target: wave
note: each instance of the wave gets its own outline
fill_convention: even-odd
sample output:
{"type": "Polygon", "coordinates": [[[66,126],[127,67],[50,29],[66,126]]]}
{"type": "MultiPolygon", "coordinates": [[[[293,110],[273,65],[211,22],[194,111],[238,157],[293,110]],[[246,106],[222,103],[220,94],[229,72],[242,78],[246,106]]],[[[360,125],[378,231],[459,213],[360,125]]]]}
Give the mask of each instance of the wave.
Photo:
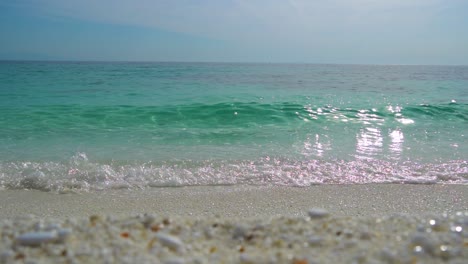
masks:
{"type": "Polygon", "coordinates": [[[468,184],[468,162],[464,160],[457,160],[441,163],[424,163],[410,162],[394,163],[386,161],[372,160],[355,160],[351,161],[339,160],[330,161],[322,160],[294,160],[283,158],[266,157],[255,160],[216,160],[194,161],[188,160],[124,164],[115,162],[103,163],[90,161],[85,153],[78,153],[67,162],[6,162],[0,163],[0,187],[8,189],[30,189],[56,192],[87,191],[124,188],[133,189],[156,187],[169,187],[211,185],[263,185],[308,186],[318,184],[355,184],[378,183],[405,183],[426,184],[445,183],[468,184]]]}
{"type": "Polygon", "coordinates": [[[343,121],[348,122],[367,122],[404,121],[410,119],[414,122],[421,120],[427,121],[429,119],[441,122],[446,121],[468,121],[468,105],[464,104],[419,105],[397,106],[388,105],[374,108],[366,108],[350,107],[342,108],[329,105],[321,106],[285,102],[266,104],[251,102],[246,103],[238,102],[236,103],[199,104],[189,104],[158,106],[134,106],[130,105],[108,106],[93,106],[71,105],[37,106],[19,108],[3,108],[0,123],[5,128],[13,127],[17,130],[22,129],[28,131],[44,129],[50,130],[95,129],[120,129],[124,128],[141,129],[148,129],[172,127],[189,128],[208,128],[231,127],[242,128],[266,125],[296,125],[311,122],[343,121]]]}
{"type": "Polygon", "coordinates": [[[449,104],[434,105],[422,104],[423,105],[405,107],[403,113],[410,117],[420,118],[421,117],[436,119],[444,119],[452,121],[460,120],[461,121],[468,121],[468,105],[462,104],[451,103],[449,104]]]}

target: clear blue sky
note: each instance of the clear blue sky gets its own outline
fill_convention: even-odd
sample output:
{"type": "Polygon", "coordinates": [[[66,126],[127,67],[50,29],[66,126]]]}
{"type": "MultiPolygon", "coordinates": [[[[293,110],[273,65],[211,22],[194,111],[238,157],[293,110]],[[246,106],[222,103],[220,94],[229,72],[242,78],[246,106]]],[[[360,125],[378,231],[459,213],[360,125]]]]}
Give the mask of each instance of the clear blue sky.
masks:
{"type": "Polygon", "coordinates": [[[0,0],[0,59],[44,60],[157,61],[286,62],[324,63],[427,64],[468,64],[468,0],[9,0],[0,0]]]}

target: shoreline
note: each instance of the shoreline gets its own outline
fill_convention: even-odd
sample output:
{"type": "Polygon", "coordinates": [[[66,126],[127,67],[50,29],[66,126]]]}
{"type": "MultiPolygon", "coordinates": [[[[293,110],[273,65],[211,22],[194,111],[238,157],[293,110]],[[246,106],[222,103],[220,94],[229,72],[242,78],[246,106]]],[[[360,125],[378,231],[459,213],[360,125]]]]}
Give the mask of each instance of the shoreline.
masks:
{"type": "Polygon", "coordinates": [[[399,213],[420,215],[427,213],[454,213],[458,211],[468,211],[468,185],[423,185],[401,184],[364,184],[362,185],[316,185],[308,187],[295,187],[273,186],[269,187],[247,186],[203,186],[150,188],[142,190],[130,190],[126,189],[64,194],[53,193],[30,190],[0,190],[0,219],[30,214],[40,217],[61,218],[87,216],[95,214],[122,216],[149,213],[170,216],[188,216],[207,217],[218,216],[248,218],[258,218],[278,216],[303,216],[308,209],[317,207],[325,209],[337,216],[353,216],[375,217],[399,213]]]}

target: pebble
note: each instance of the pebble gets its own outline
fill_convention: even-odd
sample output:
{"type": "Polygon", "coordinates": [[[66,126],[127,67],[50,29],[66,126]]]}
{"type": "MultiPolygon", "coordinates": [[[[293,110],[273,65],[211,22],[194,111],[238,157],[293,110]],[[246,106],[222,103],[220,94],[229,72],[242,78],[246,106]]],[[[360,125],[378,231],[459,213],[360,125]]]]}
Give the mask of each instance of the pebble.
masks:
{"type": "Polygon", "coordinates": [[[310,246],[320,246],[322,244],[323,240],[323,238],[318,236],[314,236],[314,235],[309,237],[308,242],[310,246]]]}
{"type": "Polygon", "coordinates": [[[182,241],[177,237],[167,234],[162,233],[158,233],[156,236],[156,237],[161,243],[163,245],[173,250],[178,251],[178,252],[183,251],[184,247],[184,245],[182,241]]]}
{"type": "Polygon", "coordinates": [[[175,257],[164,261],[164,264],[184,264],[186,263],[184,259],[182,258],[175,257]]]}
{"type": "Polygon", "coordinates": [[[44,243],[55,241],[58,237],[56,231],[52,231],[50,232],[33,232],[27,233],[20,235],[16,238],[16,240],[19,245],[30,246],[38,246],[44,243]]]}
{"type": "Polygon", "coordinates": [[[419,233],[414,234],[410,239],[411,246],[416,252],[418,248],[419,247],[427,253],[431,254],[433,253],[435,248],[435,244],[430,238],[427,234],[421,233],[417,232],[419,233]]]}
{"type": "Polygon", "coordinates": [[[233,238],[236,239],[244,238],[246,235],[248,231],[248,226],[241,224],[239,224],[235,226],[233,232],[233,238]]]}
{"type": "Polygon", "coordinates": [[[11,249],[7,249],[3,251],[0,254],[0,263],[7,263],[7,262],[12,260],[15,254],[14,251],[10,250],[11,249]]]}
{"type": "Polygon", "coordinates": [[[256,263],[255,259],[251,256],[245,253],[241,253],[243,254],[240,254],[239,259],[240,263],[245,264],[252,264],[256,263]]]}
{"type": "Polygon", "coordinates": [[[397,258],[396,254],[394,253],[389,249],[385,247],[386,248],[383,248],[380,254],[382,260],[388,263],[392,263],[396,262],[397,258]]]}
{"type": "Polygon", "coordinates": [[[312,219],[317,219],[324,218],[328,216],[329,216],[329,212],[327,210],[320,208],[313,208],[308,211],[309,218],[310,217],[312,219]]]}
{"type": "Polygon", "coordinates": [[[336,217],[321,209],[312,209],[307,212],[311,219],[321,219],[313,222],[308,218],[288,217],[274,217],[270,219],[201,218],[185,217],[174,218],[169,221],[163,217],[143,215],[136,217],[117,217],[95,216],[88,218],[56,221],[40,219],[25,219],[20,221],[0,220],[0,263],[17,261],[25,263],[31,259],[41,263],[113,263],[117,262],[134,263],[162,263],[173,264],[196,263],[306,263],[403,263],[465,263],[468,258],[467,242],[468,236],[468,215],[463,213],[445,216],[395,215],[377,218],[369,217],[336,217]]]}

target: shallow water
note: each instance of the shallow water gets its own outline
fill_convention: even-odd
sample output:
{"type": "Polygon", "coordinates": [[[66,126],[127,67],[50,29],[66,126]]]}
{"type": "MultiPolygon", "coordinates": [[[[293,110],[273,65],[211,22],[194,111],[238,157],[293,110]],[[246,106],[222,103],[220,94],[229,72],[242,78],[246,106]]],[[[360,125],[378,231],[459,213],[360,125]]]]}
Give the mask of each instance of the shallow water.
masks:
{"type": "Polygon", "coordinates": [[[468,148],[466,142],[468,123],[468,66],[407,66],[189,63],[97,63],[1,62],[0,69],[0,187],[9,188],[51,190],[125,188],[156,186],[215,185],[235,184],[304,186],[327,183],[369,183],[392,182],[421,183],[468,183],[468,148]]]}

